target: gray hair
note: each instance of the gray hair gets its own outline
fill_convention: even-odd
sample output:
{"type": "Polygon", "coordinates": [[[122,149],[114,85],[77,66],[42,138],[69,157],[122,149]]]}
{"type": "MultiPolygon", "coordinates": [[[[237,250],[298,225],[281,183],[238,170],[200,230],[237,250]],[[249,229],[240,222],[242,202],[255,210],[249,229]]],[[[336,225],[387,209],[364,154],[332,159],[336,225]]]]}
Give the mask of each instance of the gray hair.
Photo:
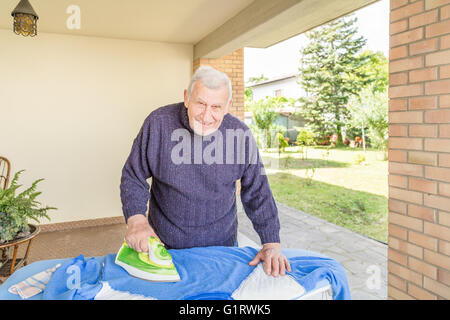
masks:
{"type": "Polygon", "coordinates": [[[232,87],[231,82],[229,78],[226,74],[215,69],[209,66],[200,66],[196,71],[192,77],[189,85],[187,91],[188,99],[189,99],[193,90],[194,86],[197,81],[201,81],[207,88],[212,89],[217,89],[223,86],[227,86],[228,90],[228,95],[227,106],[232,98],[232,87]]]}

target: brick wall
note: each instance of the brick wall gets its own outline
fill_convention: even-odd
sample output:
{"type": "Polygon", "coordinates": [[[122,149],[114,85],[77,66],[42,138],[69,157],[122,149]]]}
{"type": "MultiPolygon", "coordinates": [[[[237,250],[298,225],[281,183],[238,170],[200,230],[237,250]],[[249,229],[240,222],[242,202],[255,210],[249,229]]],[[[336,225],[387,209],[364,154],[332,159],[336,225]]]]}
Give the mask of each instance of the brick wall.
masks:
{"type": "Polygon", "coordinates": [[[244,82],[243,49],[241,48],[226,56],[216,59],[201,58],[194,60],[193,67],[194,72],[200,65],[209,65],[227,74],[232,83],[233,93],[233,102],[230,113],[242,120],[244,120],[244,82]]]}
{"type": "Polygon", "coordinates": [[[450,299],[450,0],[391,0],[390,21],[389,154],[389,239],[388,262],[388,299],[450,299]]]}

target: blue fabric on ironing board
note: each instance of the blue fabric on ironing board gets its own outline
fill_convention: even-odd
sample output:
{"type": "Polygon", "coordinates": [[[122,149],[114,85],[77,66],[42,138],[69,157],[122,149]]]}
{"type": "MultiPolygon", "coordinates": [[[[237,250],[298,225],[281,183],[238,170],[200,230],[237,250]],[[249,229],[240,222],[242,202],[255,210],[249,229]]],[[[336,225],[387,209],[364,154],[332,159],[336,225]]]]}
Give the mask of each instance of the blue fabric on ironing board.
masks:
{"type": "MultiPolygon", "coordinates": [[[[19,269],[12,274],[4,283],[0,285],[0,300],[22,300],[20,296],[13,294],[8,291],[8,288],[15,284],[16,284],[40,272],[59,264],[65,265],[66,263],[71,264],[75,260],[72,258],[65,258],[63,259],[53,259],[37,261],[30,264],[19,269]]],[[[43,300],[43,292],[27,299],[28,300],[43,300]]],[[[104,262],[105,256],[99,257],[94,257],[90,259],[96,259],[100,263],[104,262]]]]}
{"type": "MultiPolygon", "coordinates": [[[[180,250],[169,250],[173,258],[182,279],[179,283],[160,283],[150,282],[132,277],[123,269],[114,263],[115,254],[111,254],[104,257],[85,258],[81,255],[75,258],[59,260],[49,260],[37,262],[16,271],[0,288],[0,299],[21,299],[17,295],[13,295],[7,292],[8,287],[23,280],[29,276],[62,262],[63,266],[57,270],[47,286],[46,290],[32,299],[69,299],[93,299],[102,286],[100,280],[108,281],[110,286],[116,290],[145,295],[160,299],[199,299],[204,300],[213,299],[217,300],[230,299],[233,291],[250,273],[254,267],[248,266],[248,262],[253,258],[258,250],[248,247],[243,248],[233,247],[209,247],[205,248],[195,248],[180,250]],[[79,289],[67,289],[68,278],[74,276],[73,272],[67,272],[71,266],[78,266],[82,283],[79,289]]],[[[293,269],[291,275],[309,292],[315,289],[320,288],[330,283],[333,288],[333,299],[350,299],[350,294],[344,268],[334,260],[314,252],[297,249],[283,249],[283,253],[287,256],[293,269]]]]}
{"type": "Polygon", "coordinates": [[[219,246],[215,247],[199,247],[187,249],[173,249],[169,250],[181,279],[179,282],[152,282],[132,277],[122,268],[114,263],[115,255],[106,255],[103,281],[108,281],[110,287],[116,290],[153,297],[157,299],[166,299],[175,300],[182,299],[187,300],[232,299],[231,294],[250,273],[254,269],[247,264],[257,253],[256,249],[248,247],[244,248],[219,246]]]}

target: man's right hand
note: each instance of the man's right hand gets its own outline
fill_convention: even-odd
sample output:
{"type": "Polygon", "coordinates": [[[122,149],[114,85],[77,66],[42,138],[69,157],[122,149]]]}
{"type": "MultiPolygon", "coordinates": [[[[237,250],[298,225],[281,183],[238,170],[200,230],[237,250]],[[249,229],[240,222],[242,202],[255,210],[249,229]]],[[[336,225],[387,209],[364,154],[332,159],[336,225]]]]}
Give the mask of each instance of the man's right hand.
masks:
{"type": "Polygon", "coordinates": [[[139,252],[148,252],[148,237],[153,236],[159,239],[159,238],[149,224],[147,219],[145,215],[139,214],[130,217],[127,222],[128,227],[126,232],[125,239],[129,247],[139,252]]]}

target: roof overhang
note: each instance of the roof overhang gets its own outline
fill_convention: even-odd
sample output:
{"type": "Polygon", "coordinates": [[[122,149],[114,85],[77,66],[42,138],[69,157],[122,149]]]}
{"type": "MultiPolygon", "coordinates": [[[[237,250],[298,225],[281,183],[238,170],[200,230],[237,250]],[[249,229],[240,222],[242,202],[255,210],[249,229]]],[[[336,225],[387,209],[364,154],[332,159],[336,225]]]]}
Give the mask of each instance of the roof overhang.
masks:
{"type": "MultiPolygon", "coordinates": [[[[218,58],[244,47],[252,47],[265,48],[357,10],[379,0],[216,0],[75,0],[29,0],[40,18],[38,22],[38,32],[89,36],[174,43],[192,44],[194,49],[194,58],[218,58]],[[72,13],[67,9],[76,4],[80,10],[81,22],[81,29],[69,29],[66,23],[72,13]]],[[[11,12],[20,0],[0,0],[0,29],[12,29],[11,12]]]]}

